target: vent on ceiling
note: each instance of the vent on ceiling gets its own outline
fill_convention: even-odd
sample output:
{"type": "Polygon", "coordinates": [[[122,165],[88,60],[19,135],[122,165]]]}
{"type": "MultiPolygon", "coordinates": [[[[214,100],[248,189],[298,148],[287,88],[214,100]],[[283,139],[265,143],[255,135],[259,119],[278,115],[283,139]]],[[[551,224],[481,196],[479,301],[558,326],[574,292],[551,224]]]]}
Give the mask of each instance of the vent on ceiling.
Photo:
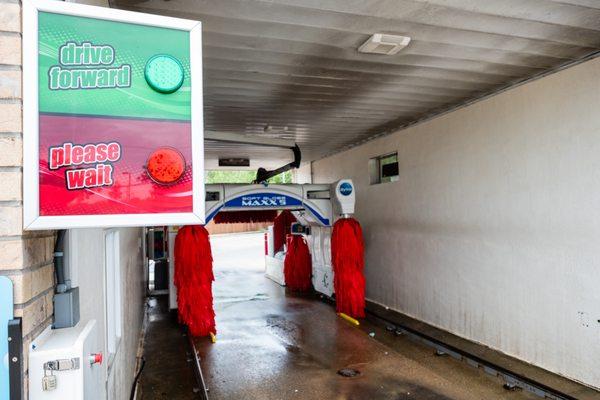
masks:
{"type": "Polygon", "coordinates": [[[404,48],[411,42],[411,38],[406,36],[383,34],[374,34],[364,43],[359,47],[358,52],[367,53],[388,55],[392,55],[396,54],[404,48]]]}

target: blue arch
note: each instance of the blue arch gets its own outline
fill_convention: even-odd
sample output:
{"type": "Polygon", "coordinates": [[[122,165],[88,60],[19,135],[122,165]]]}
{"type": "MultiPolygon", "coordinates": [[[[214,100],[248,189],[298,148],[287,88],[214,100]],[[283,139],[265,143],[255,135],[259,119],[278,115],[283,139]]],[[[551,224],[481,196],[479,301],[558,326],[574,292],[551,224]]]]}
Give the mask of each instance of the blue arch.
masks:
{"type": "Polygon", "coordinates": [[[270,192],[257,192],[259,193],[244,194],[225,201],[206,217],[206,223],[210,222],[216,214],[224,209],[231,208],[246,209],[250,210],[255,209],[280,209],[288,207],[299,207],[307,209],[313,215],[322,223],[327,226],[331,225],[329,219],[323,216],[307,204],[303,203],[301,198],[285,194],[270,192]]]}

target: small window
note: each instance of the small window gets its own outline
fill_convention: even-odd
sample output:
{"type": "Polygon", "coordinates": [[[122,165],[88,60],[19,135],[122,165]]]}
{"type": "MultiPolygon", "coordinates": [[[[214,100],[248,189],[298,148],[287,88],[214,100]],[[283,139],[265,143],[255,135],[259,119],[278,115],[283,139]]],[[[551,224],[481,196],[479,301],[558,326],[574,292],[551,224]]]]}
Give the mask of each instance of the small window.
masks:
{"type": "Polygon", "coordinates": [[[369,159],[370,184],[376,184],[397,181],[399,173],[397,152],[384,155],[369,159]]]}
{"type": "Polygon", "coordinates": [[[106,321],[106,341],[108,357],[109,368],[118,349],[122,333],[121,288],[120,248],[119,237],[119,231],[108,231],[105,237],[105,289],[106,309],[105,313],[106,321]]]}

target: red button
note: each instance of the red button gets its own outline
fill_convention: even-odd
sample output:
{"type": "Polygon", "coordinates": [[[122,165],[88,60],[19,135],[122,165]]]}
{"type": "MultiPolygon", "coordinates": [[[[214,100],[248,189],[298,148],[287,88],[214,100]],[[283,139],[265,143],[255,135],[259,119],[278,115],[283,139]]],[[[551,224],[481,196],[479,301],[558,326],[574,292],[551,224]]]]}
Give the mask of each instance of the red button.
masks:
{"type": "Polygon", "coordinates": [[[183,175],[185,171],[185,159],[179,151],[173,148],[167,147],[161,147],[153,152],[148,158],[146,167],[147,172],[151,179],[160,184],[171,184],[177,182],[183,175]]]}
{"type": "Polygon", "coordinates": [[[103,354],[101,353],[95,353],[90,355],[90,363],[93,364],[102,364],[103,360],[103,354]]]}

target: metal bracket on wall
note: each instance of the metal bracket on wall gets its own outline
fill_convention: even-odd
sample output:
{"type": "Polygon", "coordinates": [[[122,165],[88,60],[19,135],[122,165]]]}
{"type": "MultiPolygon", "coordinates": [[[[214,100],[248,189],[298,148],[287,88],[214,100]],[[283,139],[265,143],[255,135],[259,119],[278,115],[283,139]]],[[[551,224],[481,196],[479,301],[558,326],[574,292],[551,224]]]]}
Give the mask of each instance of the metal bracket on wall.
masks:
{"type": "Polygon", "coordinates": [[[10,396],[10,400],[23,400],[23,352],[22,329],[22,325],[21,318],[16,318],[8,321],[8,341],[9,346],[8,350],[9,360],[9,374],[10,396]]]}

